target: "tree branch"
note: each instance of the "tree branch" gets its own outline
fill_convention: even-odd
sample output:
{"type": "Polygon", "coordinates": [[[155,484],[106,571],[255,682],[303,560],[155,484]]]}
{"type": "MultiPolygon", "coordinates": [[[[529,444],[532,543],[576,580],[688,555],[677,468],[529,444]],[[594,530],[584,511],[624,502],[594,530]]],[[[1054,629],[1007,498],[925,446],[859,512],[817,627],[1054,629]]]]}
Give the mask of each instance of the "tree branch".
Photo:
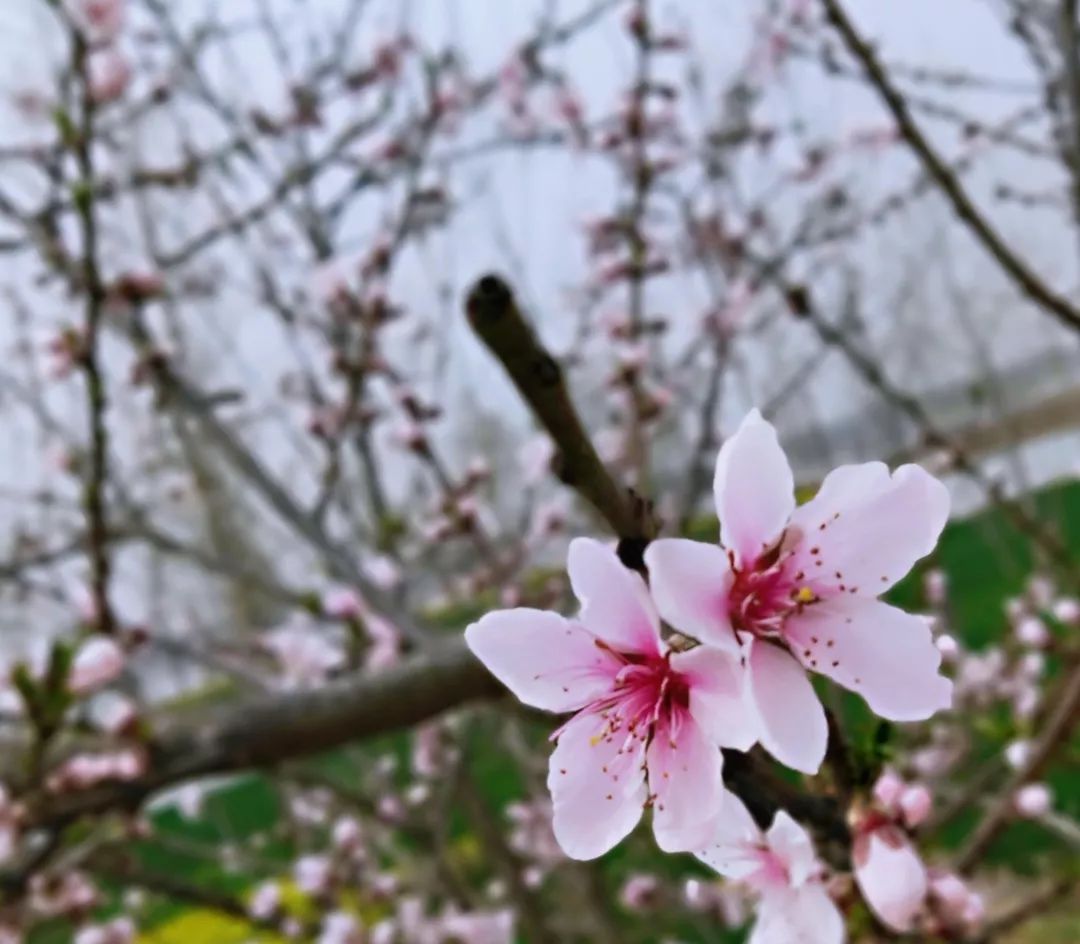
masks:
{"type": "Polygon", "coordinates": [[[1017,256],[976,206],[972,198],[917,125],[903,96],[893,84],[870,44],[862,38],[842,7],[840,0],[821,0],[827,16],[843,40],[850,53],[860,62],[867,76],[896,122],[898,130],[970,231],[997,262],[1023,294],[1054,316],[1063,324],[1074,331],[1080,331],[1080,312],[1052,289],[1021,259],[1017,256]]]}
{"type": "Polygon", "coordinates": [[[620,539],[619,555],[627,566],[642,569],[641,556],[648,541],[656,532],[650,505],[629,489],[620,486],[603,464],[574,407],[564,382],[560,366],[539,340],[517,305],[511,288],[497,275],[486,275],[477,281],[467,297],[466,310],[473,329],[506,370],[517,389],[551,437],[559,451],[559,478],[591,503],[620,539]]]}

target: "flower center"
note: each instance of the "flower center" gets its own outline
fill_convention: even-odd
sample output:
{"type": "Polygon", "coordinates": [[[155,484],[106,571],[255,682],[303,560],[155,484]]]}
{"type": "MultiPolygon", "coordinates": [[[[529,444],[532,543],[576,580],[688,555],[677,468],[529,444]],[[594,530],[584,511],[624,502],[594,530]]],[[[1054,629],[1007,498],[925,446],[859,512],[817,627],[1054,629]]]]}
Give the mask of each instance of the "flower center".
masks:
{"type": "Polygon", "coordinates": [[[683,676],[673,670],[667,657],[644,657],[624,653],[620,656],[626,663],[616,677],[613,690],[584,709],[598,714],[604,719],[605,725],[593,739],[597,741],[619,737],[646,741],[651,737],[658,722],[677,727],[678,720],[689,707],[689,685],[683,676]]]}
{"type": "Polygon", "coordinates": [[[734,579],[729,595],[729,614],[734,629],[761,637],[780,637],[785,619],[789,614],[818,600],[817,594],[805,581],[802,572],[791,574],[790,557],[776,550],[741,568],[736,567],[732,560],[734,579]]]}

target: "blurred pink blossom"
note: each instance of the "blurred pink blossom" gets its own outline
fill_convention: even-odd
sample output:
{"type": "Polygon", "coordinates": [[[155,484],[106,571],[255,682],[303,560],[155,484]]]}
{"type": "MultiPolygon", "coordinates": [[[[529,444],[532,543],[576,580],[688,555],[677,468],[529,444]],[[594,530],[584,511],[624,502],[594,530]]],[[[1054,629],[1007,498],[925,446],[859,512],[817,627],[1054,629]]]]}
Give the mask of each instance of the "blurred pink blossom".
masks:
{"type": "Polygon", "coordinates": [[[333,880],[333,865],[330,859],[323,855],[312,854],[303,856],[295,862],[293,869],[293,877],[299,889],[309,895],[318,896],[325,894],[331,887],[333,880]]]}
{"type": "Polygon", "coordinates": [[[340,911],[328,913],[324,918],[316,944],[364,944],[361,927],[357,918],[350,914],[340,911]]]}
{"type": "Polygon", "coordinates": [[[906,836],[891,824],[885,823],[857,835],[853,856],[855,880],[866,902],[883,923],[895,931],[902,933],[911,930],[923,905],[927,888],[926,867],[906,836]]]}
{"type": "Polygon", "coordinates": [[[94,43],[109,43],[117,38],[123,26],[125,15],[125,0],[67,0],[66,7],[75,24],[83,33],[88,41],[94,43]]]}
{"type": "Polygon", "coordinates": [[[722,815],[710,845],[695,855],[722,875],[752,891],[758,898],[756,921],[750,939],[756,944],[788,944],[799,939],[811,944],[841,944],[845,937],[843,917],[822,882],[822,871],[808,833],[783,810],[777,812],[768,831],[763,833],[739,798],[726,790],[722,815]]]}
{"type": "Polygon", "coordinates": [[[125,653],[112,638],[96,635],[88,638],[83,642],[74,655],[68,680],[68,688],[73,694],[84,695],[103,687],[116,679],[125,668],[127,660],[125,653]]]}
{"type": "Polygon", "coordinates": [[[330,674],[345,665],[346,657],[343,648],[314,627],[298,622],[290,622],[265,634],[261,641],[264,648],[271,653],[278,662],[281,672],[281,684],[287,688],[298,688],[315,686],[324,681],[330,674]]]}
{"type": "Polygon", "coordinates": [[[248,914],[257,921],[269,921],[281,906],[282,897],[280,885],[275,881],[266,881],[257,886],[248,902],[248,914]]]}
{"type": "Polygon", "coordinates": [[[117,100],[124,94],[132,77],[131,66],[126,56],[116,47],[111,46],[91,51],[86,63],[88,90],[91,100],[97,104],[106,104],[117,100]]]}
{"type": "Polygon", "coordinates": [[[105,924],[95,925],[82,928],[74,935],[73,944],[135,944],[137,930],[135,924],[129,917],[121,916],[114,919],[105,924]]]}
{"type": "Polygon", "coordinates": [[[1018,815],[1025,818],[1037,818],[1044,815],[1053,808],[1053,793],[1045,783],[1038,782],[1026,784],[1017,791],[1013,798],[1014,807],[1018,815]]]}

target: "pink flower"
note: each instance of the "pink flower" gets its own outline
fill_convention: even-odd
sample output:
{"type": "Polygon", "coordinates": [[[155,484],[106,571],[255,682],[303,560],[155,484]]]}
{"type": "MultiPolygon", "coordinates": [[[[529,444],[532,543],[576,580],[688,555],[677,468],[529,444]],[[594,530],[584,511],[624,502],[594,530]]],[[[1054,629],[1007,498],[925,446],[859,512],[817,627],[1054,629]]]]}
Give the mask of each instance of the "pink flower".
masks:
{"type": "Polygon", "coordinates": [[[1073,598],[1061,598],[1054,603],[1052,607],[1052,613],[1055,619],[1064,624],[1072,626],[1080,626],[1080,600],[1073,598]]]}
{"type": "Polygon", "coordinates": [[[1053,804],[1053,795],[1049,787],[1043,783],[1030,783],[1018,789],[1013,798],[1013,801],[1017,814],[1025,818],[1037,818],[1049,812],[1053,804]]]}
{"type": "Polygon", "coordinates": [[[1014,769],[1018,769],[1022,767],[1027,763],[1031,756],[1033,748],[1032,742],[1022,739],[1011,742],[1006,748],[1004,752],[1004,756],[1009,766],[1014,769]]]}
{"type": "Polygon", "coordinates": [[[500,911],[467,913],[450,911],[439,918],[435,929],[437,933],[434,939],[440,941],[467,941],[471,944],[511,944],[514,940],[514,914],[511,910],[505,909],[500,911]]]}
{"type": "Polygon", "coordinates": [[[674,653],[660,639],[660,620],[641,576],[621,565],[615,554],[596,541],[580,538],[571,542],[567,564],[571,585],[583,608],[572,621],[554,613],[522,608],[492,612],[466,629],[466,640],[474,655],[525,704],[552,712],[577,712],[554,736],[558,743],[550,760],[548,782],[553,798],[555,835],[562,849],[572,858],[589,859],[607,852],[634,828],[647,804],[654,809],[653,826],[659,846],[668,851],[692,849],[719,815],[723,797],[721,745],[748,749],[754,739],[744,702],[742,673],[735,657],[707,646],[674,653]]]}
{"type": "Polygon", "coordinates": [[[815,498],[796,509],[792,473],[772,426],[754,409],[720,451],[713,488],[721,524],[721,547],[680,539],[655,540],[645,553],[656,605],[666,621],[703,642],[739,654],[748,666],[750,695],[760,720],[760,742],[780,761],[803,772],[816,773],[825,752],[827,729],[824,711],[803,670],[812,669],[859,693],[877,714],[896,721],[923,720],[951,703],[951,682],[938,673],[941,659],[926,621],[876,600],[933,548],[948,516],[949,498],[943,485],[917,466],[905,465],[891,475],[882,463],[842,466],[828,475],[815,498]]]}
{"type": "Polygon", "coordinates": [[[389,590],[399,586],[403,578],[400,567],[393,559],[385,555],[376,555],[361,562],[361,568],[367,578],[378,588],[389,590]]]}
{"type": "Polygon", "coordinates": [[[281,889],[279,883],[272,881],[266,881],[259,885],[252,894],[247,906],[248,914],[257,921],[267,921],[274,916],[281,904],[281,889]]]}
{"type": "Polygon", "coordinates": [[[913,829],[922,824],[928,816],[932,805],[932,798],[929,789],[920,783],[905,788],[899,799],[899,806],[904,823],[908,828],[913,829]]]}
{"type": "Polygon", "coordinates": [[[655,906],[658,902],[659,881],[656,876],[644,873],[634,873],[628,877],[621,888],[619,897],[622,904],[629,911],[643,911],[655,906]]]}
{"type": "Polygon", "coordinates": [[[118,36],[122,28],[125,14],[125,0],[70,0],[67,4],[68,10],[76,25],[89,41],[97,43],[110,42],[118,36]]]}
{"type": "Polygon", "coordinates": [[[842,944],[845,936],[843,919],[821,879],[821,870],[807,832],[783,810],[777,812],[769,830],[763,833],[739,798],[728,792],[724,799],[724,811],[710,846],[696,853],[697,857],[722,875],[739,883],[758,896],[757,918],[750,939],[753,944],[842,944]]]}
{"type": "Polygon", "coordinates": [[[853,855],[855,880],[864,898],[871,909],[885,925],[898,932],[905,932],[911,929],[926,897],[927,879],[925,866],[905,834],[891,823],[883,822],[857,835],[853,855]]]}
{"type": "Polygon", "coordinates": [[[1026,616],[1016,625],[1015,632],[1017,639],[1021,644],[1035,648],[1043,648],[1050,642],[1050,634],[1044,622],[1036,616],[1026,616]]]}
{"type": "Polygon", "coordinates": [[[92,52],[88,57],[86,66],[88,90],[91,100],[97,104],[107,104],[120,98],[126,90],[132,75],[131,67],[126,56],[115,47],[106,47],[92,52]]]}
{"type": "Polygon", "coordinates": [[[83,643],[74,656],[68,680],[68,688],[75,695],[85,695],[110,683],[118,677],[126,665],[126,654],[114,640],[103,636],[91,636],[83,643]]]}
{"type": "Polygon", "coordinates": [[[126,696],[114,691],[108,691],[97,695],[90,707],[90,717],[95,726],[105,733],[115,735],[126,733],[134,727],[138,719],[138,710],[134,702],[126,696]]]}
{"type": "Polygon", "coordinates": [[[293,871],[293,877],[299,889],[309,895],[321,895],[328,891],[333,881],[333,866],[331,861],[328,857],[321,855],[306,855],[296,861],[293,871]]]}
{"type": "Polygon", "coordinates": [[[331,618],[350,620],[362,618],[366,608],[363,600],[356,590],[346,587],[338,587],[325,591],[322,596],[321,605],[324,613],[331,618]]]}
{"type": "Polygon", "coordinates": [[[136,938],[136,928],[134,923],[129,917],[118,917],[105,924],[89,926],[82,929],[75,935],[73,944],[133,944],[136,938]]]}
{"type": "Polygon", "coordinates": [[[936,870],[930,878],[928,903],[935,918],[947,929],[965,936],[977,930],[985,916],[985,907],[981,895],[973,891],[955,874],[936,870]]]}
{"type": "Polygon", "coordinates": [[[282,685],[287,688],[297,688],[317,685],[326,679],[329,674],[343,666],[346,658],[343,649],[311,627],[298,623],[288,623],[267,633],[261,643],[278,661],[282,674],[282,685]]]}
{"type": "Polygon", "coordinates": [[[320,934],[317,940],[317,944],[362,944],[361,928],[357,918],[345,912],[337,911],[329,914],[324,918],[320,934]]]}

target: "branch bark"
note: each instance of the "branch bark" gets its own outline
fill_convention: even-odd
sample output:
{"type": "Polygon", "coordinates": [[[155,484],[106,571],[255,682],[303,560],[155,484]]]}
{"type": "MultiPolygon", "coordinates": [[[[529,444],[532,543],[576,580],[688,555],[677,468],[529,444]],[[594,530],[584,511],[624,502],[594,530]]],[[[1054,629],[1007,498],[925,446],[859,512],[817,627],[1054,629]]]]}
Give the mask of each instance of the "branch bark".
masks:
{"type": "Polygon", "coordinates": [[[473,329],[506,370],[517,389],[557,446],[559,457],[559,478],[590,502],[620,539],[619,555],[627,566],[642,570],[641,554],[656,530],[651,507],[631,490],[620,486],[602,462],[571,401],[559,364],[542,344],[520,310],[509,286],[497,275],[486,275],[477,281],[467,297],[466,310],[473,329]]]}

